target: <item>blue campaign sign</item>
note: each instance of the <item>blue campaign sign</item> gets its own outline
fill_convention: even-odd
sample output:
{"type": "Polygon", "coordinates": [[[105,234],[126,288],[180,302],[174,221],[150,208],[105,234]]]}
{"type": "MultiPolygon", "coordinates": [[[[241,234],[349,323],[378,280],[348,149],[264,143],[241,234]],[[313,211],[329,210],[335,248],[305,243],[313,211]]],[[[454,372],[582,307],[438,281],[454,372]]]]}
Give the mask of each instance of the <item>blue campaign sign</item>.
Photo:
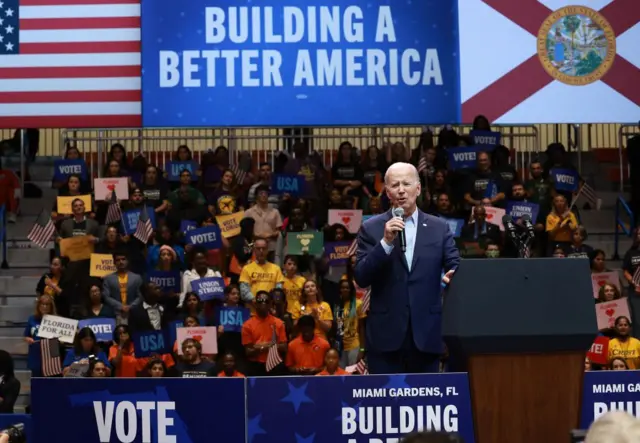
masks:
{"type": "Polygon", "coordinates": [[[576,170],[569,169],[552,169],[551,174],[555,189],[559,191],[571,192],[575,192],[578,190],[579,180],[579,176],[576,170]]]}
{"type": "Polygon", "coordinates": [[[166,293],[174,292],[179,294],[181,287],[180,271],[163,271],[151,270],[147,275],[147,280],[157,285],[166,293]]]}
{"type": "Polygon", "coordinates": [[[342,266],[346,265],[347,259],[349,258],[348,253],[352,243],[350,240],[345,242],[333,242],[325,243],[324,248],[324,254],[328,261],[328,266],[342,266]]]}
{"type": "Polygon", "coordinates": [[[304,441],[325,442],[385,442],[422,429],[456,432],[468,443],[474,443],[473,421],[467,374],[426,374],[418,375],[307,377],[280,377],[251,379],[247,385],[248,419],[249,442],[254,435],[258,437],[253,441],[296,442],[304,441]]]}
{"type": "Polygon", "coordinates": [[[244,379],[236,378],[183,379],[173,378],[92,378],[88,379],[40,378],[32,380],[31,400],[36,437],[27,441],[52,443],[77,442],[108,442],[157,443],[166,442],[195,443],[212,441],[212,417],[223,426],[216,426],[214,440],[227,443],[246,443],[244,379]],[[74,426],[59,426],[68,421],[69,415],[74,418],[74,426]]]}
{"type": "Polygon", "coordinates": [[[250,317],[250,311],[248,308],[238,307],[224,307],[224,306],[217,309],[216,314],[216,325],[223,326],[225,332],[241,332],[242,326],[250,317]]]}
{"type": "Polygon", "coordinates": [[[202,301],[206,301],[214,299],[224,299],[224,292],[225,286],[223,278],[219,277],[210,277],[208,278],[202,278],[192,281],[191,284],[192,290],[197,293],[199,297],[202,301]]]}
{"type": "Polygon", "coordinates": [[[539,211],[539,205],[535,203],[528,202],[512,201],[507,201],[506,214],[510,215],[514,220],[520,219],[524,215],[528,215],[531,217],[532,223],[536,223],[539,211]]]}
{"type": "Polygon", "coordinates": [[[144,127],[259,126],[298,126],[451,123],[460,122],[459,57],[457,2],[439,1],[394,2],[392,8],[389,0],[353,0],[347,4],[339,0],[295,0],[284,2],[269,0],[251,3],[246,0],[207,0],[184,2],[165,0],[143,0],[142,59],[143,121],[144,127]]]}
{"type": "Polygon", "coordinates": [[[447,148],[446,150],[448,157],[450,168],[454,170],[470,168],[472,169],[477,167],[477,154],[481,152],[491,152],[494,147],[490,146],[472,146],[470,147],[459,147],[447,148]]]}
{"type": "Polygon", "coordinates": [[[287,193],[294,196],[304,195],[306,180],[303,175],[274,174],[272,178],[272,190],[274,194],[283,194],[287,193]]]}
{"type": "Polygon", "coordinates": [[[87,166],[84,160],[82,159],[69,160],[65,159],[59,159],[54,162],[54,180],[59,182],[64,181],[71,175],[79,175],[83,180],[87,180],[87,166]]]}
{"type": "Polygon", "coordinates": [[[640,416],[640,378],[637,371],[630,370],[628,371],[592,371],[584,373],[584,386],[582,398],[581,423],[581,428],[585,429],[600,416],[612,410],[621,410],[635,416],[640,416]]]}
{"type": "Polygon", "coordinates": [[[157,354],[163,354],[172,352],[173,342],[169,341],[168,333],[164,331],[157,331],[152,331],[133,333],[132,341],[133,340],[136,357],[148,357],[157,354]]]}
{"type": "Polygon", "coordinates": [[[186,234],[186,244],[198,245],[210,250],[215,249],[220,249],[222,246],[220,229],[217,225],[215,225],[189,230],[186,234]]]}
{"type": "Polygon", "coordinates": [[[449,226],[449,228],[455,238],[456,238],[460,237],[462,228],[463,228],[465,221],[462,219],[454,219],[442,217],[442,220],[446,222],[449,226]]]}
{"type": "Polygon", "coordinates": [[[187,169],[191,174],[191,181],[197,181],[198,177],[196,174],[198,167],[197,163],[190,161],[171,161],[166,163],[167,180],[171,182],[175,182],[179,181],[181,172],[187,169]]]}
{"type": "Polygon", "coordinates": [[[92,318],[90,319],[80,320],[78,324],[78,331],[84,327],[89,327],[93,331],[96,336],[97,341],[102,342],[108,342],[114,340],[113,334],[115,330],[115,319],[111,318],[92,318]]]}
{"type": "Polygon", "coordinates": [[[179,328],[184,327],[184,323],[181,319],[177,321],[171,322],[167,327],[167,332],[168,342],[172,344],[176,343],[177,337],[177,328],[179,328]]]}
{"type": "Polygon", "coordinates": [[[187,220],[181,220],[180,229],[180,233],[181,231],[184,235],[185,234],[189,231],[197,228],[197,224],[195,221],[187,220]]]}
{"type": "MultiPolygon", "coordinates": [[[[138,222],[142,209],[138,208],[125,211],[123,211],[122,216],[122,224],[125,235],[131,235],[136,232],[138,222]]],[[[154,229],[156,228],[155,209],[147,205],[147,211],[150,220],[154,229]]]]}
{"type": "Polygon", "coordinates": [[[474,145],[479,146],[495,146],[500,144],[501,138],[501,132],[474,130],[470,132],[470,137],[472,138],[474,145]]]}
{"type": "MultiPolygon", "coordinates": [[[[34,432],[32,420],[32,416],[28,414],[0,414],[0,430],[5,430],[9,428],[18,424],[24,424],[25,438],[25,442],[31,442],[36,440],[33,432],[34,432]]],[[[10,438],[8,441],[11,442],[10,438]]]]}

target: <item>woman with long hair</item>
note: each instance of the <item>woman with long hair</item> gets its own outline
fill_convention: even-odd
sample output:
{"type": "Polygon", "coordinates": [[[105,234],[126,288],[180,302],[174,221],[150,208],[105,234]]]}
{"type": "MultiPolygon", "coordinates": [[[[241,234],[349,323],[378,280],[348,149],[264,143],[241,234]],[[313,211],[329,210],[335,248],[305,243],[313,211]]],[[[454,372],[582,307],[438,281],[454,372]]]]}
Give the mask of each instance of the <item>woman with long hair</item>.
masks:
{"type": "Polygon", "coordinates": [[[309,315],[313,317],[316,321],[316,325],[315,334],[325,339],[333,324],[333,314],[330,305],[323,301],[322,295],[316,282],[312,280],[307,280],[304,285],[300,297],[300,302],[291,309],[291,315],[295,325],[302,316],[309,315]]]}
{"type": "Polygon", "coordinates": [[[244,209],[244,203],[238,190],[238,186],[234,172],[230,169],[226,169],[223,173],[219,184],[212,192],[207,195],[207,199],[210,213],[214,216],[219,215],[227,215],[235,213],[244,209]]]}
{"type": "Polygon", "coordinates": [[[632,325],[630,319],[624,316],[621,316],[616,318],[614,325],[615,329],[615,337],[609,341],[609,359],[610,361],[615,358],[622,358],[626,363],[629,369],[640,369],[640,340],[637,339],[631,336],[631,331],[632,325]]]}
{"type": "Polygon", "coordinates": [[[365,338],[365,324],[366,312],[363,311],[362,305],[362,301],[356,298],[356,289],[352,281],[344,279],[339,282],[340,303],[335,307],[336,327],[336,346],[341,352],[340,363],[341,367],[347,367],[355,364],[364,358],[365,338]]]}
{"type": "Polygon", "coordinates": [[[116,316],[115,311],[109,306],[103,303],[101,286],[98,282],[94,282],[89,289],[89,295],[85,300],[85,304],[81,312],[82,319],[101,318],[115,318],[116,316]]]}
{"type": "Polygon", "coordinates": [[[70,372],[71,366],[75,364],[88,366],[90,357],[93,357],[105,363],[108,368],[108,375],[112,371],[109,365],[107,356],[98,345],[96,337],[92,329],[88,327],[84,327],[78,331],[74,339],[73,347],[67,351],[63,364],[63,376],[70,372]]]}

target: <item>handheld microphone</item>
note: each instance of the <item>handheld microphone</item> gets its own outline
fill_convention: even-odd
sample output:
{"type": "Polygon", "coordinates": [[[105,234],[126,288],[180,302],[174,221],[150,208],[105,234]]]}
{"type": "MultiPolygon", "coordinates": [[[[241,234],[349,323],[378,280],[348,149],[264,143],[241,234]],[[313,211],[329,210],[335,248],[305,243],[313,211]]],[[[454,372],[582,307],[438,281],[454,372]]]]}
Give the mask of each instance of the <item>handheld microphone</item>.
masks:
{"type": "Polygon", "coordinates": [[[509,215],[504,215],[502,219],[503,225],[509,237],[514,240],[517,239],[517,231],[514,223],[513,222],[512,217],[509,215]]]}
{"type": "Polygon", "coordinates": [[[531,238],[535,238],[535,232],[531,217],[527,214],[522,215],[522,220],[528,235],[531,238]]]}
{"type": "MultiPolygon", "coordinates": [[[[398,233],[399,237],[400,244],[402,252],[406,252],[406,238],[405,231],[404,229],[398,233]]],[[[397,207],[392,209],[392,215],[396,218],[404,219],[404,209],[400,207],[397,207]]]]}

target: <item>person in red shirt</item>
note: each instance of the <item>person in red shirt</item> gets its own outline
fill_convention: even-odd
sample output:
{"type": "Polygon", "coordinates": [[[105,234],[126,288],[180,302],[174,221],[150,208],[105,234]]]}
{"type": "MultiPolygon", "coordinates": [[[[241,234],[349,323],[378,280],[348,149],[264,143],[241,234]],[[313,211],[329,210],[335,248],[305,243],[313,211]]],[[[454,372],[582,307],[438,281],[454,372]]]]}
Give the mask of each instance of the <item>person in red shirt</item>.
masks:
{"type": "Polygon", "coordinates": [[[245,348],[246,354],[249,361],[248,370],[249,376],[263,376],[267,375],[265,364],[270,346],[273,344],[274,336],[277,344],[278,350],[282,356],[287,350],[287,338],[283,321],[270,314],[272,303],[268,292],[264,291],[258,291],[255,300],[255,315],[242,325],[242,343],[245,348]]]}
{"type": "Polygon", "coordinates": [[[289,369],[291,373],[298,375],[314,375],[322,371],[326,352],[330,349],[330,344],[323,338],[316,335],[314,330],[316,320],[311,316],[302,316],[298,321],[298,328],[300,335],[289,344],[286,360],[286,365],[289,369]]]}
{"type": "Polygon", "coordinates": [[[7,222],[15,223],[18,206],[18,198],[20,187],[20,183],[18,178],[14,172],[8,169],[4,169],[0,164],[0,205],[6,205],[7,222]]]}
{"type": "Polygon", "coordinates": [[[339,362],[340,356],[337,350],[332,348],[327,351],[324,362],[325,366],[324,370],[315,375],[318,376],[341,375],[351,375],[343,369],[339,367],[339,362]]]}
{"type": "Polygon", "coordinates": [[[244,378],[245,376],[241,372],[237,371],[236,366],[236,361],[235,356],[231,353],[225,353],[223,357],[222,356],[222,361],[223,371],[218,373],[218,377],[237,377],[244,378]]]}

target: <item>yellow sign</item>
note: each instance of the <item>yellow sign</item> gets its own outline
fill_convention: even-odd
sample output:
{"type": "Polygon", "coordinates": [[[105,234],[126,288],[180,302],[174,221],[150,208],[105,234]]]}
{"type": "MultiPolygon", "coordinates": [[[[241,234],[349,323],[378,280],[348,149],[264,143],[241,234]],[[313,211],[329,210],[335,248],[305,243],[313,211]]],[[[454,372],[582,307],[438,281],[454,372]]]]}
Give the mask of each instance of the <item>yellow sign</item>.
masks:
{"type": "Polygon", "coordinates": [[[57,213],[61,214],[68,215],[72,214],[72,202],[77,199],[81,199],[85,205],[85,212],[92,212],[92,200],[91,195],[82,195],[78,196],[57,196],[57,213]]]}
{"type": "Polygon", "coordinates": [[[78,236],[60,239],[60,246],[61,256],[67,257],[70,261],[89,260],[94,249],[94,243],[89,241],[89,236],[85,235],[83,236],[78,236]]]}
{"type": "Polygon", "coordinates": [[[551,77],[567,85],[578,86],[586,85],[600,80],[609,70],[612,66],[616,55],[616,39],[612,27],[605,17],[598,12],[586,6],[567,6],[556,11],[546,18],[538,32],[537,43],[537,53],[544,69],[551,77]]]}
{"type": "Polygon", "coordinates": [[[102,278],[117,271],[114,264],[112,255],[108,254],[97,254],[93,253],[95,254],[91,254],[90,261],[90,276],[102,278]]]}
{"type": "Polygon", "coordinates": [[[225,238],[230,238],[239,235],[241,230],[240,226],[240,222],[244,217],[244,211],[240,211],[229,215],[224,215],[216,216],[216,220],[219,226],[221,231],[221,235],[225,238]]]}

